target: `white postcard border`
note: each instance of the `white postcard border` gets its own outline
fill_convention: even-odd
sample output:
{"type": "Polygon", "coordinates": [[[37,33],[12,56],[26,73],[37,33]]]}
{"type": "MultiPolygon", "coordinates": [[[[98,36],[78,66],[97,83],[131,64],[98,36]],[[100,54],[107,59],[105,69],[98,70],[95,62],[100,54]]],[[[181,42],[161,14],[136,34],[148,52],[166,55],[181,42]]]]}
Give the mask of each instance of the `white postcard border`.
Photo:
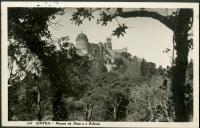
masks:
{"type": "Polygon", "coordinates": [[[1,68],[2,69],[1,76],[2,84],[1,82],[2,106],[2,126],[20,126],[49,127],[55,126],[56,127],[171,127],[192,128],[199,126],[199,89],[199,28],[199,3],[167,3],[161,2],[163,3],[150,2],[152,3],[144,2],[1,2],[1,10],[2,14],[1,19],[2,33],[1,38],[2,36],[1,45],[1,63],[2,61],[1,68]],[[8,76],[8,66],[7,68],[8,60],[8,48],[7,50],[8,42],[8,37],[7,9],[9,7],[111,7],[134,8],[193,8],[194,10],[194,53],[193,51],[194,59],[194,114],[194,118],[193,122],[178,123],[176,122],[101,122],[93,121],[96,123],[100,123],[100,125],[89,125],[89,122],[83,121],[62,121],[57,123],[65,122],[67,125],[57,125],[55,121],[42,121],[47,123],[44,125],[37,125],[37,121],[8,121],[8,86],[7,82],[8,76]],[[81,123],[81,125],[74,125],[72,124],[76,122],[81,123]],[[70,123],[73,125],[69,125],[70,123]]]}

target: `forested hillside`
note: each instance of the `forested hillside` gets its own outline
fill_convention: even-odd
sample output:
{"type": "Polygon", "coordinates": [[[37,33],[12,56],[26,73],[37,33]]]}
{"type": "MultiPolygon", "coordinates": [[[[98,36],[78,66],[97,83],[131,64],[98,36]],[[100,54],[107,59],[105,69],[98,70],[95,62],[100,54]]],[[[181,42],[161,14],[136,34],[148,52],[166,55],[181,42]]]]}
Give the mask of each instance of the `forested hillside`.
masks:
{"type": "MultiPolygon", "coordinates": [[[[63,73],[63,82],[67,83],[71,90],[65,86],[61,87],[63,94],[60,100],[64,111],[59,113],[61,120],[82,120],[105,121],[173,121],[174,117],[174,111],[171,105],[172,104],[171,97],[172,96],[170,88],[171,84],[169,75],[170,69],[166,69],[161,67],[157,68],[155,64],[147,61],[136,56],[131,56],[127,57],[122,54],[121,58],[116,58],[114,62],[115,66],[109,73],[104,65],[104,61],[102,57],[97,57],[93,60],[89,60],[86,56],[78,56],[82,59],[78,66],[73,65],[70,70],[64,67],[65,65],[69,66],[72,62],[69,57],[70,54],[68,50],[69,47],[75,50],[72,44],[64,42],[60,49],[53,51],[60,56],[54,56],[57,61],[63,66],[62,69],[68,72],[56,72],[59,73],[63,73]]],[[[52,111],[52,86],[49,79],[49,75],[45,72],[40,71],[41,67],[40,63],[27,49],[26,54],[21,53],[21,50],[11,50],[17,42],[14,42],[9,44],[10,52],[10,71],[13,65],[18,65],[17,69],[14,74],[10,72],[12,77],[9,78],[9,120],[52,120],[53,116],[52,111]],[[31,63],[24,62],[24,64],[19,64],[24,61],[19,61],[14,56],[18,54],[20,59],[29,59],[31,63]],[[28,69],[28,64],[31,69],[28,69]]],[[[192,62],[188,69],[188,86],[192,84],[192,62]]],[[[59,43],[67,39],[65,38],[58,41],[59,43]]],[[[188,101],[192,102],[190,98],[188,101]]]]}

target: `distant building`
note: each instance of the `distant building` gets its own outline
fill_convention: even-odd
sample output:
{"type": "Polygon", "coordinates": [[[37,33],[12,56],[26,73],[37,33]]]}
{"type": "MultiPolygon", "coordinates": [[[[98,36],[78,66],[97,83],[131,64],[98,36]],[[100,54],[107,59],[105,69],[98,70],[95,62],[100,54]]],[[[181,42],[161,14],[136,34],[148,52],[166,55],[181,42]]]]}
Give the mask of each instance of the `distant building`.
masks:
{"type": "Polygon", "coordinates": [[[111,38],[107,38],[105,43],[100,42],[98,43],[90,43],[86,35],[82,32],[77,36],[76,41],[76,46],[79,51],[79,54],[87,54],[89,57],[94,58],[99,56],[103,56],[105,63],[105,65],[109,71],[113,65],[111,64],[113,63],[115,58],[120,57],[120,53],[127,52],[127,48],[119,49],[112,49],[112,45],[111,38]]]}
{"type": "Polygon", "coordinates": [[[112,45],[111,38],[107,38],[105,43],[100,42],[96,44],[94,43],[90,43],[86,35],[82,32],[77,36],[76,41],[76,46],[80,53],[90,55],[88,56],[94,57],[100,55],[102,55],[107,58],[108,57],[115,58],[120,56],[120,53],[125,52],[127,52],[127,48],[119,49],[112,50],[114,49],[112,49],[112,45]]]}

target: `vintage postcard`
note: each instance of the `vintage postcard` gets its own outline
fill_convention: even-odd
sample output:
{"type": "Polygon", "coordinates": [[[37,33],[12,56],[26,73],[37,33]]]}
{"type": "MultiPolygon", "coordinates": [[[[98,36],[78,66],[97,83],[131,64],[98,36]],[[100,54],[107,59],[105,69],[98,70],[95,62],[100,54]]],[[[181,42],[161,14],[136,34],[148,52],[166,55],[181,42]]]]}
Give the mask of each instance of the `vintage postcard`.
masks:
{"type": "Polygon", "coordinates": [[[45,127],[158,127],[195,128],[199,127],[199,29],[199,5],[196,3],[159,3],[137,2],[1,2],[1,27],[2,36],[1,45],[1,74],[2,126],[45,127]]]}

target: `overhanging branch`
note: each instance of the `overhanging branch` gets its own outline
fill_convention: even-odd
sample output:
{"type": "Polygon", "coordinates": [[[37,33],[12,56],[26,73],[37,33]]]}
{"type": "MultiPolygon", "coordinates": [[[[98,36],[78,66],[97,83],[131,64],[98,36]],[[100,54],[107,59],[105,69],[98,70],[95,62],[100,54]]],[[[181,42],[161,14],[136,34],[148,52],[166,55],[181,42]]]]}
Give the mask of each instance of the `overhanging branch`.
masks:
{"type": "Polygon", "coordinates": [[[118,16],[124,18],[139,17],[149,17],[155,19],[159,21],[165,25],[172,30],[174,30],[174,25],[171,19],[169,19],[166,17],[157,13],[157,12],[148,11],[142,10],[138,10],[140,11],[130,11],[124,12],[122,11],[114,16],[112,17],[116,17],[118,16]]]}

